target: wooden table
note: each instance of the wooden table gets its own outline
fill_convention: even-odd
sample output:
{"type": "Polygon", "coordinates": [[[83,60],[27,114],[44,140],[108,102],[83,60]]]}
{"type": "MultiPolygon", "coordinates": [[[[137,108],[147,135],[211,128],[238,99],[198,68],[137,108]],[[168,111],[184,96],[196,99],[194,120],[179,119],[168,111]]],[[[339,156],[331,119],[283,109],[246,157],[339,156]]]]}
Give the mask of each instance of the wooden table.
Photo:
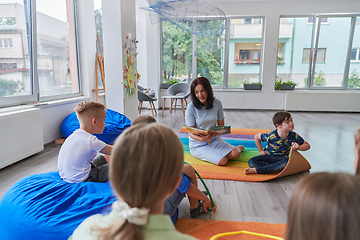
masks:
{"type": "Polygon", "coordinates": [[[163,116],[165,104],[166,103],[166,99],[171,99],[171,103],[170,107],[169,112],[172,113],[172,107],[175,100],[175,109],[176,107],[176,103],[177,99],[180,99],[182,107],[183,114],[185,117],[185,112],[184,101],[184,99],[187,106],[186,96],[184,95],[170,95],[166,96],[162,96],[161,98],[165,99],[163,101],[162,117],[163,116]]]}

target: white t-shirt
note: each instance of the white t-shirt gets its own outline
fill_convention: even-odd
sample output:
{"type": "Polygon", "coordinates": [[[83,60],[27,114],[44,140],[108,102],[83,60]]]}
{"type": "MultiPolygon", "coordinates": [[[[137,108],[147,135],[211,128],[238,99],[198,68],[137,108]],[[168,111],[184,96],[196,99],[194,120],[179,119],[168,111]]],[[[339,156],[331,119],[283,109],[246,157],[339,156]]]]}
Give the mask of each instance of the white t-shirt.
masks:
{"type": "Polygon", "coordinates": [[[88,178],[91,168],[90,162],[95,158],[99,151],[101,151],[107,144],[101,141],[96,137],[82,129],[77,129],[67,138],[60,150],[58,158],[58,171],[62,179],[70,183],[82,182],[88,178]]]}

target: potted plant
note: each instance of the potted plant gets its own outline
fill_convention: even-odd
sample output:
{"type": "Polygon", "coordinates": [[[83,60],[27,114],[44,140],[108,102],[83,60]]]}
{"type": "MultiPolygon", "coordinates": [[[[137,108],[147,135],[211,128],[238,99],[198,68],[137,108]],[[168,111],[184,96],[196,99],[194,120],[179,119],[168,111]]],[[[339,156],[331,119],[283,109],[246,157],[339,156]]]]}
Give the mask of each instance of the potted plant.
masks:
{"type": "Polygon", "coordinates": [[[161,83],[161,88],[163,89],[167,89],[173,84],[178,83],[181,81],[173,77],[172,78],[164,83],[161,83]]]}
{"type": "Polygon", "coordinates": [[[276,76],[275,81],[275,90],[294,90],[296,85],[298,84],[290,80],[288,81],[282,81],[282,78],[278,76],[276,76]]]}
{"type": "Polygon", "coordinates": [[[262,88],[262,84],[259,82],[253,82],[251,83],[246,80],[243,82],[244,90],[261,90],[262,88]]]}
{"type": "Polygon", "coordinates": [[[277,64],[285,64],[285,62],[283,58],[278,56],[277,59],[277,64]]]}

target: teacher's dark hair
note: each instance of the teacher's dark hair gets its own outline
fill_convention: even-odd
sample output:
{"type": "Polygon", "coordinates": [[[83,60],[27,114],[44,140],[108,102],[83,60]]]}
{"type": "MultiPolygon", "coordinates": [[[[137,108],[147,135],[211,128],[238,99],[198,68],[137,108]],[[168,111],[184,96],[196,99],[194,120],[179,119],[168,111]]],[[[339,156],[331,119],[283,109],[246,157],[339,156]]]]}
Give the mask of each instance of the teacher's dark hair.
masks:
{"type": "Polygon", "coordinates": [[[191,84],[191,95],[192,101],[194,105],[197,109],[199,109],[203,106],[195,94],[195,87],[200,84],[202,85],[204,89],[207,93],[208,94],[206,102],[206,109],[210,109],[213,107],[214,97],[212,88],[210,83],[208,79],[204,77],[199,77],[195,79],[194,79],[191,84]]]}

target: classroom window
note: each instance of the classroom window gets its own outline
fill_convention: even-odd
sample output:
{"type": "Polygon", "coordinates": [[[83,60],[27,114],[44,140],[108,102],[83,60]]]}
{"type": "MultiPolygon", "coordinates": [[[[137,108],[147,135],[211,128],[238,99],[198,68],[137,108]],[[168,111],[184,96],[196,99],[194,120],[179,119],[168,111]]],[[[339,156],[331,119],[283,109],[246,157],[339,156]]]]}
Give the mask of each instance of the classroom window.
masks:
{"type": "MultiPolygon", "coordinates": [[[[352,23],[352,17],[340,16],[342,17],[327,17],[328,21],[332,24],[326,25],[319,24],[318,40],[314,42],[314,49],[312,57],[316,56],[312,71],[312,80],[310,83],[310,88],[340,88],[344,86],[344,80],[344,75],[348,54],[349,39],[352,23]]],[[[322,19],[320,15],[317,20],[322,19]]]]}
{"type": "MultiPolygon", "coordinates": [[[[360,38],[360,24],[356,24],[355,27],[354,32],[354,36],[352,44],[352,46],[349,69],[348,75],[347,88],[350,89],[360,89],[360,38]]],[[[360,19],[360,17],[355,18],[358,23],[360,19]]]]}
{"type": "MultiPolygon", "coordinates": [[[[209,79],[210,83],[214,86],[224,86],[224,66],[225,34],[225,30],[221,35],[212,37],[207,37],[197,36],[196,53],[197,53],[196,64],[196,76],[203,76],[209,79]]],[[[204,28],[206,25],[210,28],[220,28],[224,23],[220,20],[209,20],[205,21],[201,20],[197,20],[197,28],[204,28]]]]}
{"type": "Polygon", "coordinates": [[[30,102],[66,98],[72,96],[80,96],[77,56],[73,2],[68,0],[48,1],[33,0],[14,3],[0,4],[0,12],[6,12],[9,17],[4,18],[0,18],[0,48],[8,48],[0,51],[0,106],[7,106],[30,102]],[[37,33],[30,33],[31,27],[35,28],[36,25],[37,33]],[[35,15],[30,14],[30,9],[34,10],[35,15]],[[8,63],[10,57],[13,63],[8,63]],[[33,51],[37,48],[37,52],[33,51]]]}
{"type": "Polygon", "coordinates": [[[228,22],[230,23],[229,42],[228,76],[228,88],[242,88],[244,82],[260,82],[260,72],[262,48],[263,27],[262,22],[262,18],[255,17],[250,19],[246,18],[231,18],[228,22]],[[244,20],[255,24],[247,25],[243,24],[244,20]]]}
{"type": "Polygon", "coordinates": [[[171,83],[182,82],[182,81],[191,82],[192,78],[192,57],[193,53],[192,44],[193,35],[183,30],[167,21],[162,21],[162,79],[161,83],[163,83],[162,87],[165,87],[167,82],[169,84],[171,83]]]}
{"type": "MultiPolygon", "coordinates": [[[[94,9],[95,21],[96,33],[97,35],[95,39],[96,49],[96,51],[99,55],[100,56],[102,52],[103,56],[104,56],[103,34],[102,17],[102,0],[94,0],[94,9]],[[101,51],[100,53],[100,49],[101,47],[101,51]],[[100,46],[99,44],[100,42],[100,46]]],[[[97,73],[98,77],[98,89],[103,89],[103,85],[101,79],[101,74],[99,69],[97,73]]],[[[102,93],[105,91],[101,90],[100,93],[102,93]]]]}

